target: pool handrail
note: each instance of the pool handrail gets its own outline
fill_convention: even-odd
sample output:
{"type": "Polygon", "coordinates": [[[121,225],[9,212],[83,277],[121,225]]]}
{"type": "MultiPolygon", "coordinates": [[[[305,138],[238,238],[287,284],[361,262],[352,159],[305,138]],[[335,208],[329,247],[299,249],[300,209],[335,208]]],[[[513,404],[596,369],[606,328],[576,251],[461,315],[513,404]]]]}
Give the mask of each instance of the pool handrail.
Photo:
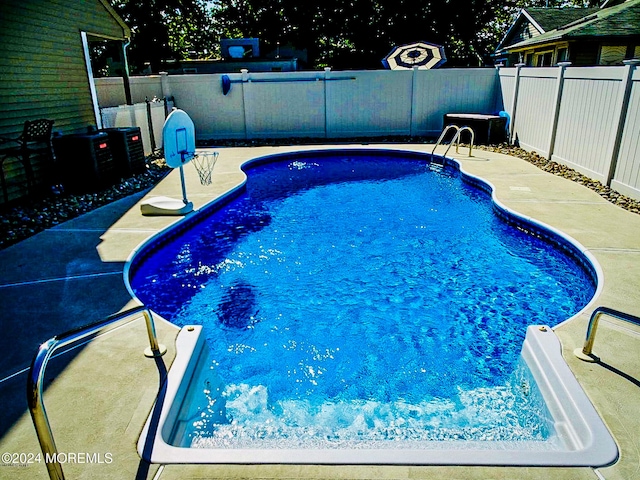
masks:
{"type": "Polygon", "coordinates": [[[456,153],[459,153],[459,145],[462,135],[462,131],[470,131],[470,137],[469,156],[472,157],[472,152],[474,141],[475,134],[472,128],[468,126],[464,126],[459,128],[454,137],[445,151],[443,157],[447,154],[454,142],[456,142],[456,153]]]}
{"type": "Polygon", "coordinates": [[[592,353],[593,346],[595,339],[596,332],[601,315],[606,315],[631,323],[640,325],[640,317],[616,310],[603,306],[598,306],[592,313],[588,324],[584,346],[574,350],[574,355],[581,360],[588,362],[596,362],[600,359],[592,353]]]}
{"type": "Polygon", "coordinates": [[[433,166],[441,168],[445,166],[445,157],[451,147],[455,142],[456,146],[456,153],[459,153],[459,145],[461,137],[463,131],[470,131],[470,137],[469,156],[472,156],[472,152],[475,134],[472,128],[468,126],[459,127],[454,124],[448,124],[443,130],[432,150],[431,157],[430,166],[433,166]],[[451,141],[442,156],[442,164],[433,164],[433,159],[436,148],[440,145],[446,134],[451,129],[455,129],[456,131],[451,141]]]}
{"type": "Polygon", "coordinates": [[[85,326],[77,328],[56,336],[41,344],[31,364],[27,380],[27,401],[38,439],[44,456],[44,460],[51,480],[64,480],[64,475],[61,463],[57,460],[58,454],[48,418],[43,401],[43,384],[45,372],[48,362],[56,350],[71,345],[95,335],[102,329],[114,323],[127,319],[136,314],[143,313],[145,320],[149,337],[150,345],[144,352],[145,356],[154,358],[162,356],[167,350],[165,346],[158,343],[152,313],[148,307],[141,305],[128,310],[111,315],[101,320],[85,326]]]}
{"type": "Polygon", "coordinates": [[[443,130],[435,144],[432,150],[431,154],[433,158],[433,156],[437,147],[440,145],[444,138],[447,132],[451,129],[455,129],[456,131],[452,140],[452,142],[455,140],[456,136],[460,129],[461,128],[454,124],[450,124],[446,126],[445,126],[443,130]]]}

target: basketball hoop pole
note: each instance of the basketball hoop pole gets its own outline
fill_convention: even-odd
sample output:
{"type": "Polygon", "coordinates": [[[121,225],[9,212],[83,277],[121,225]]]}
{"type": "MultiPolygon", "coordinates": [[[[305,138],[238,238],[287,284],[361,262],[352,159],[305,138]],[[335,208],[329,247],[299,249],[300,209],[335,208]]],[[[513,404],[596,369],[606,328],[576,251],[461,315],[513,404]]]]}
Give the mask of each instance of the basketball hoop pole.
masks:
{"type": "Polygon", "coordinates": [[[185,157],[188,153],[189,152],[183,151],[180,152],[181,155],[182,165],[180,165],[180,173],[181,183],[183,198],[183,202],[186,206],[189,203],[187,197],[185,179],[184,175],[183,166],[186,160],[185,157]]]}

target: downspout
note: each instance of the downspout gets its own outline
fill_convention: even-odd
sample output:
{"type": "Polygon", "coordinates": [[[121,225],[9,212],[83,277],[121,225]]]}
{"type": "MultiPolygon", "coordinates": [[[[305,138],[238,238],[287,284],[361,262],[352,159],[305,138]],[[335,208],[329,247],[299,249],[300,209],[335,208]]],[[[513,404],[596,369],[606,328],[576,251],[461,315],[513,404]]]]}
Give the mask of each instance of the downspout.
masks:
{"type": "Polygon", "coordinates": [[[125,100],[127,105],[133,105],[131,91],[129,72],[128,62],[127,58],[126,49],[130,44],[130,40],[128,37],[121,45],[121,60],[123,64],[123,84],[124,88],[125,100]]]}

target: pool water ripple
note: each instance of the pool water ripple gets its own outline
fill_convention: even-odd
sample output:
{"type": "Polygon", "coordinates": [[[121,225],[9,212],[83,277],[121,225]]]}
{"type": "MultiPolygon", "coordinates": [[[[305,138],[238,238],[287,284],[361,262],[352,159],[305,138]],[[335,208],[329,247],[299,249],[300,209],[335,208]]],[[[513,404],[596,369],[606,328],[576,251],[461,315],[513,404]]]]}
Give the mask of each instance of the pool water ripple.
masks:
{"type": "Polygon", "coordinates": [[[582,309],[594,295],[595,285],[580,263],[542,240],[511,227],[495,215],[489,195],[461,181],[457,171],[431,172],[424,161],[399,157],[344,155],[264,163],[249,169],[246,191],[206,219],[148,256],[135,270],[130,286],[145,304],[178,325],[203,324],[209,345],[213,376],[221,386],[215,398],[203,391],[192,412],[202,414],[193,426],[194,445],[229,444],[246,446],[256,441],[280,441],[294,436],[305,443],[399,440],[407,442],[444,437],[463,439],[543,439],[550,435],[548,416],[539,397],[522,395],[523,369],[519,356],[527,324],[558,324],[582,309]]]}

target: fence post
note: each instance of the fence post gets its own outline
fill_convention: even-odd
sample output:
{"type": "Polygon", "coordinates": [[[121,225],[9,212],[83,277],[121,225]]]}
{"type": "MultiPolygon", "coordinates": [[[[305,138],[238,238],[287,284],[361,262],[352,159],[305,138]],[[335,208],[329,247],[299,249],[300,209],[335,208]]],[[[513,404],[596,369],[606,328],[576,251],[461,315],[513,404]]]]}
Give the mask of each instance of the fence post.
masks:
{"type": "Polygon", "coordinates": [[[161,81],[161,85],[162,97],[167,98],[171,98],[172,96],[171,88],[169,78],[169,76],[167,72],[159,72],[161,81]]]}
{"type": "Polygon", "coordinates": [[[511,122],[508,143],[513,144],[514,138],[516,132],[515,128],[517,108],[517,103],[519,90],[520,76],[520,72],[522,67],[527,65],[523,63],[519,63],[515,65],[516,67],[516,71],[512,103],[511,122]]]}
{"type": "Polygon", "coordinates": [[[325,138],[328,138],[329,134],[329,121],[328,117],[329,113],[328,90],[329,79],[331,75],[331,67],[324,67],[324,111],[325,117],[324,126],[325,138]]]}
{"type": "Polygon", "coordinates": [[[504,67],[504,63],[499,63],[494,66],[496,73],[496,79],[497,85],[495,89],[494,100],[494,110],[497,111],[504,110],[504,99],[502,95],[501,79],[500,74],[500,70],[504,67]]]}
{"type": "Polygon", "coordinates": [[[640,59],[623,60],[625,66],[616,110],[618,113],[615,133],[611,147],[607,154],[607,159],[609,159],[609,168],[606,179],[606,185],[610,186],[615,175],[619,154],[620,147],[627,114],[631,91],[632,83],[632,77],[636,66],[640,64],[640,59]]]}
{"type": "Polygon", "coordinates": [[[566,67],[570,66],[572,62],[559,62],[557,65],[559,68],[556,86],[555,102],[551,128],[549,146],[547,150],[547,159],[551,160],[555,144],[558,122],[560,108],[566,67]]]}
{"type": "Polygon", "coordinates": [[[418,123],[417,114],[416,102],[417,92],[418,66],[412,66],[412,79],[410,113],[410,128],[409,132],[411,137],[416,136],[416,124],[418,123]]]}
{"type": "Polygon", "coordinates": [[[243,112],[244,134],[244,138],[247,139],[249,138],[249,131],[247,123],[247,85],[250,81],[249,75],[248,73],[248,69],[241,69],[242,90],[243,106],[243,112]]]}

